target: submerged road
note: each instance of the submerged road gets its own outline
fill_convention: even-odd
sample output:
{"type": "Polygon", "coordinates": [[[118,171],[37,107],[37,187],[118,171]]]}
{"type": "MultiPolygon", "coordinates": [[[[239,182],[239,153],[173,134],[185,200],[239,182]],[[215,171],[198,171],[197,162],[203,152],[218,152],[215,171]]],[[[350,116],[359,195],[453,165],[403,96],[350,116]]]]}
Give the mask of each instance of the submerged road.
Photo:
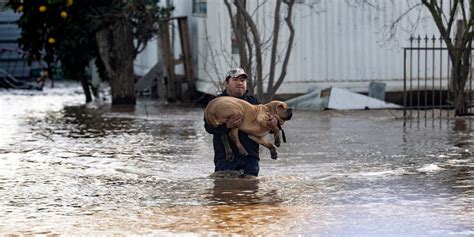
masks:
{"type": "Polygon", "coordinates": [[[279,160],[271,160],[268,149],[261,148],[261,174],[257,179],[213,178],[212,138],[203,128],[203,108],[170,105],[159,101],[140,100],[134,110],[124,111],[111,110],[107,105],[82,105],[84,98],[78,85],[61,84],[55,89],[45,88],[45,92],[29,91],[0,91],[0,234],[137,235],[186,234],[205,234],[355,236],[474,236],[474,136],[472,118],[441,120],[405,121],[399,118],[400,111],[305,112],[296,110],[292,120],[285,124],[288,143],[279,147],[279,160]]]}

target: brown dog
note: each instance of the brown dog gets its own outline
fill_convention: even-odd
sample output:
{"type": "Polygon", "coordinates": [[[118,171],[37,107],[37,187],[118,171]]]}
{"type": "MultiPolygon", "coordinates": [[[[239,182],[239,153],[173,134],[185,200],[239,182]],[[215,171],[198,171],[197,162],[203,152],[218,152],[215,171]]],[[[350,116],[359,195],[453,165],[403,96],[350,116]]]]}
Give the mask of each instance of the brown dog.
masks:
{"type": "MultiPolygon", "coordinates": [[[[208,124],[215,127],[226,123],[229,118],[235,115],[240,116],[242,120],[240,127],[230,130],[230,136],[242,156],[248,156],[248,153],[240,142],[238,135],[238,131],[240,130],[248,134],[250,139],[266,147],[270,150],[272,159],[277,159],[277,154],[275,144],[279,148],[281,141],[281,137],[280,133],[281,125],[286,121],[291,119],[292,115],[292,110],[286,103],[279,101],[272,101],[266,104],[253,105],[244,100],[229,96],[221,96],[210,101],[206,108],[204,116],[208,124]],[[272,129],[268,126],[269,116],[274,116],[278,122],[278,128],[272,129]],[[271,131],[274,135],[275,145],[262,138],[271,131]]],[[[227,134],[223,134],[222,140],[225,148],[227,160],[233,160],[232,151],[228,142],[227,134]]],[[[282,129],[284,143],[286,141],[284,134],[282,129]]]]}

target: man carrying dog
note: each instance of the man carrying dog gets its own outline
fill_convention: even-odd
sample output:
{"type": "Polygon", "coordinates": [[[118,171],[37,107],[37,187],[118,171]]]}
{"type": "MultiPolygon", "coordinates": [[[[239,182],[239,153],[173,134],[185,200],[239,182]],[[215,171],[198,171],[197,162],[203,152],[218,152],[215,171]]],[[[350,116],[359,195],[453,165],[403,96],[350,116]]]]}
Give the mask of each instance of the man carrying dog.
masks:
{"type": "MultiPolygon", "coordinates": [[[[208,133],[213,134],[214,159],[215,167],[215,171],[224,171],[229,170],[238,171],[242,170],[244,175],[258,176],[259,170],[259,144],[250,139],[246,133],[239,131],[239,138],[242,144],[248,153],[248,156],[244,156],[240,155],[234,143],[229,138],[229,142],[233,152],[234,159],[231,161],[227,160],[224,145],[221,138],[223,133],[228,133],[232,128],[236,128],[241,125],[242,119],[240,116],[233,116],[224,124],[214,128],[205,122],[205,128],[208,133]]],[[[232,68],[227,72],[224,84],[225,89],[219,96],[230,96],[242,99],[252,104],[259,104],[256,98],[248,93],[247,88],[247,82],[248,76],[242,68],[232,68]]],[[[277,119],[272,116],[268,123],[270,127],[275,128],[277,125],[277,119]]]]}

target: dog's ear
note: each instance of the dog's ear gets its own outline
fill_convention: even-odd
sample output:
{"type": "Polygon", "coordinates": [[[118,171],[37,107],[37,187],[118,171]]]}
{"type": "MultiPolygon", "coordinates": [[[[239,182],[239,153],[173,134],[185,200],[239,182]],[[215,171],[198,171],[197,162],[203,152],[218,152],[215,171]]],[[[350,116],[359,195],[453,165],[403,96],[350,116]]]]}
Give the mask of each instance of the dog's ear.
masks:
{"type": "Polygon", "coordinates": [[[276,116],[281,117],[280,111],[281,109],[281,102],[277,101],[272,101],[268,103],[269,107],[268,105],[269,111],[270,113],[276,116]]]}
{"type": "Polygon", "coordinates": [[[272,101],[266,104],[267,109],[268,107],[268,112],[274,115],[278,114],[277,113],[277,109],[278,105],[277,101],[272,101]]]}

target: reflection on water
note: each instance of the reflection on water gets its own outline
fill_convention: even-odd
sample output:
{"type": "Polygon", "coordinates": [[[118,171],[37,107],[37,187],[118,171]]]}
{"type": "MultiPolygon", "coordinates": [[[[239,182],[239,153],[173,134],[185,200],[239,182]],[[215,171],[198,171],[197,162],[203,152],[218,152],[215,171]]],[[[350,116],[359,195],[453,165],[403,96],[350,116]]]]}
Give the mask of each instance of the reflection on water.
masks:
{"type": "Polygon", "coordinates": [[[280,160],[271,160],[267,149],[261,149],[261,176],[257,178],[237,178],[238,173],[211,174],[213,170],[211,136],[203,130],[202,109],[143,100],[133,109],[120,108],[112,110],[106,105],[81,105],[83,98],[78,87],[65,86],[43,92],[0,91],[0,133],[0,233],[25,235],[34,234],[126,235],[141,234],[195,234],[385,236],[474,236],[474,212],[472,208],[474,189],[473,131],[471,118],[403,122],[395,116],[398,111],[354,111],[350,112],[328,111],[316,113],[296,111],[293,120],[285,124],[288,142],[279,148],[280,160]]]}
{"type": "Polygon", "coordinates": [[[224,204],[229,205],[238,205],[261,204],[277,204],[282,202],[282,199],[278,197],[277,189],[268,190],[260,189],[259,188],[260,179],[256,178],[216,177],[214,175],[213,182],[213,186],[208,195],[209,203],[213,205],[220,205],[224,204]]]}

